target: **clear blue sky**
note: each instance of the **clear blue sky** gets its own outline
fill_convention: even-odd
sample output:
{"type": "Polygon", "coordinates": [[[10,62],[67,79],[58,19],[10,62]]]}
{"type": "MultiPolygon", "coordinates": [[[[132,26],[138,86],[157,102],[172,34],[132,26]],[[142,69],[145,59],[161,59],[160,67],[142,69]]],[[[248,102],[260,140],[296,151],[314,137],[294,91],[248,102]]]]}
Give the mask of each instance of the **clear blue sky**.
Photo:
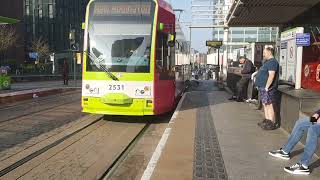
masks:
{"type": "MultiPolygon", "coordinates": [[[[208,29],[193,29],[192,32],[192,48],[193,48],[201,52],[207,52],[207,48],[205,45],[205,41],[211,39],[212,37],[211,32],[212,34],[212,30],[208,29]]],[[[168,0],[172,5],[174,9],[181,9],[186,10],[181,14],[180,21],[185,22],[191,22],[191,0],[168,0]]],[[[189,27],[188,29],[185,25],[183,29],[186,37],[188,41],[189,39],[189,27]]]]}

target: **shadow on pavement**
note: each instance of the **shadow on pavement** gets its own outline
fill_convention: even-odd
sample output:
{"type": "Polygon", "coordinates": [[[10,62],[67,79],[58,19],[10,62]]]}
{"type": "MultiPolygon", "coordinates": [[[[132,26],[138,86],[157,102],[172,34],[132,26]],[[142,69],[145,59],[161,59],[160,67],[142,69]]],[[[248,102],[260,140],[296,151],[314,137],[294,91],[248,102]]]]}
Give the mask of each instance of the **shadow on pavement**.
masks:
{"type": "Polygon", "coordinates": [[[144,123],[157,124],[168,123],[170,120],[172,116],[173,112],[170,112],[165,114],[157,116],[130,116],[112,115],[106,115],[104,116],[104,120],[115,122],[129,123],[136,124],[144,123]]]}
{"type": "Polygon", "coordinates": [[[318,159],[318,160],[311,164],[310,167],[311,170],[315,169],[319,167],[320,167],[320,159],[318,159]]]}
{"type": "Polygon", "coordinates": [[[294,151],[290,153],[291,157],[294,157],[302,154],[304,150],[305,149],[301,149],[294,151]]]}

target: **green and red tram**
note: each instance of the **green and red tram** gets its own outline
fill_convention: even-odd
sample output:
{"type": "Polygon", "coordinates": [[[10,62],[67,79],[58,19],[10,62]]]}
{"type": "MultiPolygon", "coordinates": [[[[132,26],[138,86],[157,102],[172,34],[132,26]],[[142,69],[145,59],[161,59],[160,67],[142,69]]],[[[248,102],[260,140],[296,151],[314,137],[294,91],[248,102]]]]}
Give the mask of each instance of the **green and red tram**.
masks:
{"type": "Polygon", "coordinates": [[[174,71],[177,67],[175,63],[175,24],[176,22],[174,13],[170,5],[163,0],[91,0],[87,7],[85,27],[82,93],[82,104],[83,112],[98,114],[119,115],[156,115],[165,113],[173,110],[178,99],[182,94],[184,87],[176,84],[176,77],[185,77],[178,74],[174,71]]]}

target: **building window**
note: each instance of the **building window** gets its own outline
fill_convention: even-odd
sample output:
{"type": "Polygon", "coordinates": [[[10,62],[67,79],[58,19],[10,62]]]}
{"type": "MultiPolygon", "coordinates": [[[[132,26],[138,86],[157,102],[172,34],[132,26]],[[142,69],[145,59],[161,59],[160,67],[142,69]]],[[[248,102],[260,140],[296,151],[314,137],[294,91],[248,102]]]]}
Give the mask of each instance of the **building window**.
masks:
{"type": "Polygon", "coordinates": [[[49,11],[49,18],[52,19],[53,19],[53,15],[54,17],[53,12],[53,5],[51,4],[50,3],[48,7],[49,11]]]}
{"type": "Polygon", "coordinates": [[[30,14],[30,9],[29,5],[26,5],[25,8],[26,8],[25,11],[27,16],[31,15],[30,14]]]}
{"type": "Polygon", "coordinates": [[[39,18],[42,19],[43,17],[43,11],[42,6],[39,6],[39,12],[38,10],[39,16],[39,18]]]}

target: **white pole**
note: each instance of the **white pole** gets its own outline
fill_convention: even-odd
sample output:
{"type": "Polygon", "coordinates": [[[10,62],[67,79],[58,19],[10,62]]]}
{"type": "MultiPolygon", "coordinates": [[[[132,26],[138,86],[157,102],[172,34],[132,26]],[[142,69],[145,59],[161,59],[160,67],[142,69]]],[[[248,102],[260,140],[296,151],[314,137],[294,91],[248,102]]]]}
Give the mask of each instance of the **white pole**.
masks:
{"type": "Polygon", "coordinates": [[[296,76],[295,89],[301,89],[301,80],[302,76],[301,78],[302,68],[302,61],[303,51],[303,47],[297,47],[297,57],[296,72],[296,76]]]}
{"type": "MultiPolygon", "coordinates": [[[[302,65],[303,48],[304,47],[297,47],[296,52],[297,50],[296,55],[296,73],[295,71],[296,75],[294,76],[296,76],[295,81],[295,89],[301,89],[301,81],[302,65]]],[[[304,29],[303,27],[299,27],[297,32],[295,33],[304,33],[304,29]]]]}
{"type": "Polygon", "coordinates": [[[223,61],[222,68],[223,66],[222,73],[226,75],[225,76],[226,78],[227,70],[227,55],[228,49],[226,48],[228,48],[227,44],[228,42],[229,28],[225,28],[224,31],[223,43],[225,47],[224,48],[223,57],[223,61]]]}

